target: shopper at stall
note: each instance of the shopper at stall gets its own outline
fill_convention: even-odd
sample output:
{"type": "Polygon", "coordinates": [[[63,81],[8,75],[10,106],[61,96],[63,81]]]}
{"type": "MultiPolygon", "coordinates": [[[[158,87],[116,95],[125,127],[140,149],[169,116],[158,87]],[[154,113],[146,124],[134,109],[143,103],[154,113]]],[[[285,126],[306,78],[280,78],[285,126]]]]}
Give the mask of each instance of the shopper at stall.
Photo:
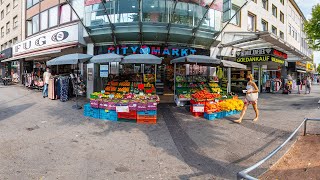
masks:
{"type": "Polygon", "coordinates": [[[306,93],[310,94],[311,90],[311,82],[312,82],[310,77],[308,76],[307,75],[306,82],[305,87],[306,85],[305,90],[305,94],[308,94],[306,93]]]}
{"type": "Polygon", "coordinates": [[[48,97],[48,88],[49,80],[51,76],[50,69],[48,68],[46,68],[46,72],[44,72],[43,77],[44,86],[43,89],[43,98],[48,97]]]}
{"type": "Polygon", "coordinates": [[[253,121],[257,121],[259,116],[258,105],[257,107],[258,94],[259,90],[255,82],[253,81],[254,79],[251,73],[247,77],[248,82],[246,88],[246,97],[244,101],[244,107],[240,115],[240,117],[239,119],[234,121],[236,123],[241,123],[243,118],[245,114],[249,104],[252,104],[253,107],[255,112],[256,116],[253,120],[253,121]]]}

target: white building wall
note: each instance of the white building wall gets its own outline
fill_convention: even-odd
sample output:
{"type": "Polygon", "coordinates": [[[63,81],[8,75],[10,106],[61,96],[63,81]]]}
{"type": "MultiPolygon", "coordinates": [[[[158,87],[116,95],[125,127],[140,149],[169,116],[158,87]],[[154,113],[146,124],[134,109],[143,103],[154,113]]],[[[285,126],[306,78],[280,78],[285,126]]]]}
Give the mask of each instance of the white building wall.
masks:
{"type": "MultiPolygon", "coordinates": [[[[268,0],[268,10],[263,8],[262,0],[255,0],[257,1],[248,0],[248,2],[241,10],[241,17],[240,26],[235,25],[230,23],[225,29],[224,32],[249,32],[247,27],[248,23],[248,11],[256,16],[256,32],[263,31],[261,23],[262,19],[268,22],[268,31],[272,33],[272,26],[275,26],[277,29],[277,35],[280,39],[280,31],[282,31],[284,35],[284,40],[292,46],[306,55],[311,57],[311,50],[307,48],[306,42],[301,40],[301,37],[305,38],[306,37],[303,31],[303,26],[304,18],[299,14],[297,10],[292,3],[293,0],[285,0],[284,4],[281,3],[280,0],[268,0]],[[296,40],[292,34],[292,28],[289,34],[289,24],[294,28],[297,34],[296,40]],[[277,17],[273,16],[272,11],[272,5],[277,6],[277,17]],[[283,24],[280,20],[280,12],[284,13],[284,21],[283,24]]],[[[225,48],[221,51],[221,55],[230,56],[230,48],[225,48]]],[[[235,4],[241,7],[244,1],[241,1],[240,4],[235,4]]],[[[213,54],[217,54],[218,51],[216,47],[213,54]]],[[[237,3],[237,1],[232,1],[232,3],[237,3]]]]}

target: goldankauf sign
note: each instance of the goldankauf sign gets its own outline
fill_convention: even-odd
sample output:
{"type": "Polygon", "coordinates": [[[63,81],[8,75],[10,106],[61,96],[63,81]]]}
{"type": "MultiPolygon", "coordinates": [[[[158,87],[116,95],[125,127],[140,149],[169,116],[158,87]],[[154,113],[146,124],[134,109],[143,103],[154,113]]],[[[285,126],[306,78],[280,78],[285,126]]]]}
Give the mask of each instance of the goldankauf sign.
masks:
{"type": "Polygon", "coordinates": [[[78,32],[79,34],[78,24],[74,24],[74,25],[67,26],[40,34],[36,36],[29,38],[13,46],[13,56],[15,56],[39,50],[55,47],[57,47],[69,44],[78,42],[79,38],[78,32]]]}
{"type": "Polygon", "coordinates": [[[270,55],[281,58],[282,59],[287,59],[287,54],[277,50],[273,48],[265,48],[263,49],[254,49],[250,50],[238,51],[236,53],[236,57],[242,57],[257,56],[270,55]]]}
{"type": "Polygon", "coordinates": [[[12,48],[11,47],[9,48],[4,50],[0,52],[0,60],[7,59],[12,57],[12,48]]]}

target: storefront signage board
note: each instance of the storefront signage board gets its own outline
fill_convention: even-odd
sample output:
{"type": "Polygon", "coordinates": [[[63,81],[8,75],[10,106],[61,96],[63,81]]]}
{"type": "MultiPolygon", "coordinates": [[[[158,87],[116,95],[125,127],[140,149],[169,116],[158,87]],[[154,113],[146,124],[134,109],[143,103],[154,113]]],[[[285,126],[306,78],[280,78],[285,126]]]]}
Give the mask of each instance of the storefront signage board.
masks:
{"type": "Polygon", "coordinates": [[[87,6],[100,3],[103,1],[101,0],[85,0],[85,6],[87,6]]]}
{"type": "Polygon", "coordinates": [[[12,48],[11,47],[9,48],[4,50],[0,52],[0,60],[7,59],[12,57],[12,48]]]}
{"type": "Polygon", "coordinates": [[[106,49],[106,53],[113,53],[122,55],[137,54],[150,54],[158,56],[164,56],[166,55],[178,57],[183,56],[192,55],[196,54],[197,50],[196,49],[188,48],[168,47],[154,46],[150,46],[142,45],[144,46],[134,45],[123,45],[119,46],[107,46],[106,49]]]}
{"type": "Polygon", "coordinates": [[[236,59],[236,62],[241,63],[259,62],[269,62],[269,61],[281,64],[284,64],[285,61],[284,60],[268,55],[270,56],[257,56],[245,57],[241,57],[236,59]]]}
{"type": "Polygon", "coordinates": [[[78,24],[74,24],[69,26],[63,27],[49,31],[27,39],[13,46],[13,56],[15,56],[31,52],[62,46],[74,43],[77,43],[79,40],[79,26],[78,24]]]}
{"type": "Polygon", "coordinates": [[[236,57],[244,57],[257,56],[270,55],[281,58],[282,59],[287,59],[287,54],[277,50],[273,48],[265,48],[263,49],[254,49],[250,50],[238,51],[236,53],[236,57]]]}
{"type": "Polygon", "coordinates": [[[193,107],[193,112],[204,112],[204,105],[202,104],[194,104],[193,107]]]}
{"type": "Polygon", "coordinates": [[[107,65],[100,65],[100,77],[108,77],[109,71],[109,66],[107,65]]]}

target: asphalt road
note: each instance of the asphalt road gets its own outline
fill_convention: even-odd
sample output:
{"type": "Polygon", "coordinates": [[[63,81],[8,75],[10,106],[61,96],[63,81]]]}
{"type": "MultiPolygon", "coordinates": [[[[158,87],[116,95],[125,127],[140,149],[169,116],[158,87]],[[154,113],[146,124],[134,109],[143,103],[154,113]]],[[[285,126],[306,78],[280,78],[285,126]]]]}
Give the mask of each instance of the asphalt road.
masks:
{"type": "MultiPolygon", "coordinates": [[[[313,94],[293,94],[289,95],[277,94],[261,94],[259,100],[259,106],[261,114],[259,122],[253,123],[254,113],[252,107],[249,108],[248,113],[240,125],[232,123],[236,116],[214,121],[210,121],[200,118],[195,118],[183,108],[176,107],[172,104],[163,104],[159,105],[158,123],[154,125],[144,125],[131,123],[102,121],[84,117],[81,110],[72,110],[73,101],[63,102],[41,98],[41,93],[16,86],[0,86],[0,179],[69,179],[85,180],[90,179],[228,179],[236,179],[236,173],[248,167],[264,157],[286,139],[305,117],[320,117],[320,111],[317,104],[319,98],[320,86],[313,86],[313,94]]],[[[291,147],[287,146],[273,159],[256,170],[251,174],[257,176],[264,172],[291,147]]],[[[319,131],[320,124],[310,124],[310,132],[319,131]]]]}

